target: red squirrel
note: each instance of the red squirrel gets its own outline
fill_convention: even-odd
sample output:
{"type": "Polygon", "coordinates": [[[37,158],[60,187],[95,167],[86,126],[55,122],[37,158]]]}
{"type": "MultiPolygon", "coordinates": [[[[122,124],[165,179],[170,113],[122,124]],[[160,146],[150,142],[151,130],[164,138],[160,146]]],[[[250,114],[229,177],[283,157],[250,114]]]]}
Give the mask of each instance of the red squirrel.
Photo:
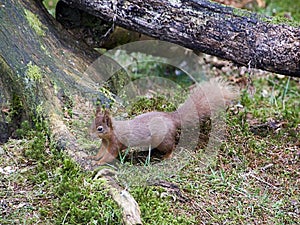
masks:
{"type": "Polygon", "coordinates": [[[102,144],[98,153],[94,156],[87,157],[96,161],[95,165],[102,165],[112,161],[118,156],[119,152],[129,147],[147,147],[153,149],[155,148],[159,151],[164,154],[163,159],[170,158],[175,147],[177,130],[186,127],[190,127],[209,117],[224,106],[237,97],[237,93],[233,88],[223,81],[216,79],[210,79],[212,80],[203,82],[192,89],[190,94],[184,103],[174,112],[150,112],[142,114],[130,120],[120,121],[113,119],[107,110],[101,110],[101,107],[97,107],[93,126],[98,137],[102,139],[102,144]]]}

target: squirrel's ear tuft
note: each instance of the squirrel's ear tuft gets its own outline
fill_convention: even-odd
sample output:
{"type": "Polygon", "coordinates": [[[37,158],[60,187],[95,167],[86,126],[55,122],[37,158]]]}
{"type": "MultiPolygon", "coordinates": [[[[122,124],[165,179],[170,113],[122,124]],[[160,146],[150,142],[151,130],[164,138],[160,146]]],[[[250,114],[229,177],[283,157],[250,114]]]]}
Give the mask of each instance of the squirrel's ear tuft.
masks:
{"type": "Polygon", "coordinates": [[[102,113],[101,106],[99,104],[96,109],[95,115],[97,116],[98,115],[102,113]]]}
{"type": "Polygon", "coordinates": [[[105,110],[104,113],[104,120],[108,127],[112,128],[112,122],[109,111],[107,110],[105,110]]]}

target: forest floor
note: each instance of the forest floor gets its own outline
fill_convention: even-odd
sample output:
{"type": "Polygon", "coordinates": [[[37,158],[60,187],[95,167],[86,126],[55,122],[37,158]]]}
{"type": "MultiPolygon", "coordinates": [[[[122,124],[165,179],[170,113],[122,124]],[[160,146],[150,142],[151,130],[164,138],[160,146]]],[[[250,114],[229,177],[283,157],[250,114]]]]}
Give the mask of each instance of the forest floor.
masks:
{"type": "MultiPolygon", "coordinates": [[[[216,151],[213,163],[204,166],[203,151],[191,151],[192,159],[178,170],[166,175],[154,184],[131,185],[127,180],[123,185],[133,196],[140,205],[143,224],[300,224],[300,111],[299,100],[300,78],[292,78],[254,70],[249,75],[248,68],[237,68],[226,62],[220,68],[220,60],[207,56],[206,61],[211,61],[205,67],[212,76],[223,76],[240,88],[240,99],[228,109],[226,116],[225,138],[216,151]],[[217,62],[218,68],[213,65],[217,62]]],[[[55,144],[50,142],[46,124],[42,124],[33,131],[25,122],[18,131],[19,139],[12,139],[0,147],[0,172],[1,176],[0,193],[0,224],[121,224],[120,210],[102,186],[101,182],[93,179],[95,172],[84,170],[65,153],[56,149],[55,144]]],[[[153,177],[158,174],[149,174],[153,177]]]]}
{"type": "MultiPolygon", "coordinates": [[[[131,183],[128,179],[122,180],[122,187],[130,192],[139,205],[143,224],[151,225],[188,224],[300,224],[300,86],[300,79],[283,76],[243,67],[239,68],[230,63],[210,56],[203,55],[203,73],[211,77],[222,77],[240,89],[240,98],[227,109],[222,142],[215,150],[211,161],[207,162],[205,155],[212,152],[206,150],[190,151],[191,156],[186,164],[173,171],[166,166],[160,172],[168,171],[164,176],[160,176],[158,182],[142,183],[131,183]]],[[[84,169],[65,152],[58,149],[52,141],[47,121],[37,121],[34,129],[25,121],[16,133],[19,139],[10,139],[7,143],[0,145],[0,225],[9,224],[122,224],[121,211],[103,186],[103,182],[93,178],[96,172],[84,169]]],[[[88,135],[89,129],[84,115],[79,115],[71,110],[65,121],[74,129],[74,134],[88,135]],[[73,127],[81,127],[78,131],[73,127]]],[[[141,73],[154,70],[159,74],[167,67],[149,64],[142,64],[141,73]]],[[[90,143],[93,149],[101,143],[96,140],[90,143]]],[[[126,159],[122,156],[120,162],[130,164],[130,159],[126,159]]],[[[148,177],[158,177],[159,174],[151,173],[148,177]]],[[[166,106],[165,102],[154,103],[166,106]]],[[[169,165],[176,163],[170,159],[169,165]]],[[[132,71],[135,77],[137,71],[132,71]]],[[[80,103],[83,108],[85,103],[80,103]]]]}

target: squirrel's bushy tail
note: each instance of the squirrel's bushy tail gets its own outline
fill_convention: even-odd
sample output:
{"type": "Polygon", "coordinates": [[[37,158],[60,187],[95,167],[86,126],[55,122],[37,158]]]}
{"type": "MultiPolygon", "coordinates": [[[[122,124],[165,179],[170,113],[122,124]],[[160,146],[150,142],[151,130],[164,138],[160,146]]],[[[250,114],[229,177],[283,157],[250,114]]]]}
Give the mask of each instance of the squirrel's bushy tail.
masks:
{"type": "Polygon", "coordinates": [[[223,80],[214,78],[208,81],[203,82],[197,85],[192,89],[190,94],[186,101],[180,106],[176,112],[177,121],[179,122],[181,126],[192,126],[198,123],[198,121],[204,120],[204,119],[209,117],[218,111],[223,109],[234,99],[238,96],[238,92],[231,86],[224,81],[223,80]]]}

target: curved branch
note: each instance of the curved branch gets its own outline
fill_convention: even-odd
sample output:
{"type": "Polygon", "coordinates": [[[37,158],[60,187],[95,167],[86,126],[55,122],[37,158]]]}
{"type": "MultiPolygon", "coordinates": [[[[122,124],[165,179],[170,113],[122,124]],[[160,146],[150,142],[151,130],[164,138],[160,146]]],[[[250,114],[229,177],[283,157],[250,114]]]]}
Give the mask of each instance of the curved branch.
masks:
{"type": "Polygon", "coordinates": [[[114,174],[114,172],[108,169],[101,169],[96,175],[94,179],[101,179],[103,182],[105,188],[107,189],[114,200],[121,208],[123,212],[123,220],[125,225],[142,225],[142,223],[140,215],[141,214],[139,206],[135,200],[129,192],[123,189],[123,191],[121,188],[116,182],[113,178],[114,174]]]}
{"type": "Polygon", "coordinates": [[[151,0],[147,1],[135,0],[114,1],[104,0],[100,2],[95,0],[62,0],[67,4],[74,8],[78,8],[107,21],[112,22],[127,29],[133,30],[161,40],[172,42],[194,50],[217,56],[221,58],[229,60],[241,65],[293,76],[300,76],[300,31],[299,27],[293,27],[283,24],[274,24],[271,18],[221,5],[207,0],[176,1],[164,0],[151,0]]]}

